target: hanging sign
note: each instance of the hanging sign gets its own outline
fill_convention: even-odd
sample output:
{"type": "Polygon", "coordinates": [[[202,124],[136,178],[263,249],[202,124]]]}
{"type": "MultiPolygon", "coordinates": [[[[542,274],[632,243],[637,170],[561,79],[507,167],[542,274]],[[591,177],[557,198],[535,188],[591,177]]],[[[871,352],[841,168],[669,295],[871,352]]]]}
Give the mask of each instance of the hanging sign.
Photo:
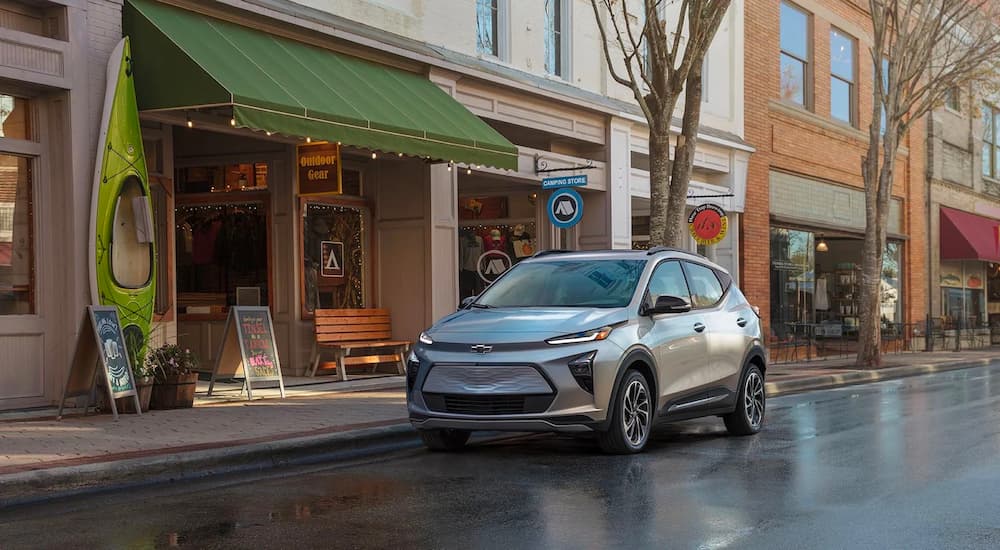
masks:
{"type": "Polygon", "coordinates": [[[549,219],[553,225],[559,228],[569,228],[579,223],[582,218],[583,210],[583,200],[580,194],[575,190],[571,188],[563,188],[554,192],[550,197],[547,203],[547,210],[549,219]]]}
{"type": "Polygon", "coordinates": [[[586,186],[588,183],[588,179],[586,174],[581,175],[577,175],[553,177],[542,178],[542,189],[548,189],[564,187],[575,187],[586,186]]]}
{"type": "Polygon", "coordinates": [[[498,278],[512,266],[512,261],[509,255],[500,250],[491,250],[482,254],[477,261],[477,271],[480,277],[485,283],[490,284],[498,278]]]}
{"type": "Polygon", "coordinates": [[[299,145],[297,150],[298,183],[300,195],[325,194],[342,194],[342,180],[340,148],[336,143],[325,143],[299,145]]]}
{"type": "Polygon", "coordinates": [[[689,230],[696,243],[703,245],[715,245],[724,239],[728,230],[728,219],[726,213],[720,206],[713,204],[703,204],[696,207],[688,217],[689,230]]]}
{"type": "Polygon", "coordinates": [[[285,397],[283,382],[269,307],[263,306],[233,306],[230,310],[225,327],[221,347],[214,367],[208,395],[212,394],[216,380],[226,378],[244,378],[248,399],[252,399],[252,383],[266,381],[278,381],[281,398],[285,397]]]}
{"type": "Polygon", "coordinates": [[[342,242],[328,241],[321,241],[321,257],[322,261],[321,276],[329,278],[344,278],[344,245],[342,242]]]}
{"type": "Polygon", "coordinates": [[[87,306],[87,312],[79,337],[57,416],[61,418],[65,400],[72,397],[91,396],[99,376],[103,378],[113,415],[117,421],[118,415],[115,399],[133,396],[136,413],[141,415],[141,409],[123,333],[116,306],[87,306]]]}

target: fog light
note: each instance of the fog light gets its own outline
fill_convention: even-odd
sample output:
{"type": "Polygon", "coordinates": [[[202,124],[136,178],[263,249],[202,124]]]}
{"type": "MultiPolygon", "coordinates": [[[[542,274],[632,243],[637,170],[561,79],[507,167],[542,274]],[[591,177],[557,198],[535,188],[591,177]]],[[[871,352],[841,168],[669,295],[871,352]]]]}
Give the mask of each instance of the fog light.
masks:
{"type": "Polygon", "coordinates": [[[577,357],[568,363],[569,370],[580,387],[589,393],[593,394],[593,361],[596,355],[596,350],[587,354],[577,357]]]}
{"type": "Polygon", "coordinates": [[[411,353],[406,364],[406,378],[407,390],[408,392],[412,390],[415,384],[420,365],[419,361],[414,354],[411,353]]]}

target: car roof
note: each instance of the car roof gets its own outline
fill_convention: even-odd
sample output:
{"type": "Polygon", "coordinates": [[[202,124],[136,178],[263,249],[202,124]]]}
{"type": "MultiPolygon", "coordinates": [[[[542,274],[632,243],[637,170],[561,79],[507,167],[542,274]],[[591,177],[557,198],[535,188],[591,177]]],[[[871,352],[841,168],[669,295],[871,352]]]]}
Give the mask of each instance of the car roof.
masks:
{"type": "Polygon", "coordinates": [[[597,260],[618,259],[641,260],[668,258],[674,258],[691,260],[704,264],[717,270],[728,274],[727,270],[701,255],[687,250],[670,247],[654,247],[647,250],[615,249],[577,251],[567,250],[546,250],[538,252],[529,259],[533,261],[568,260],[597,260]]]}

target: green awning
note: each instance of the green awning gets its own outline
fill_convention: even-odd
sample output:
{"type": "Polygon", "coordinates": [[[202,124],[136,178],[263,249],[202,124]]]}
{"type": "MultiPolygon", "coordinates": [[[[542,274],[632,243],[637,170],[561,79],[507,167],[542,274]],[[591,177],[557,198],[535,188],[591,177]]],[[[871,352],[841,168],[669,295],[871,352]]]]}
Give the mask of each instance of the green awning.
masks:
{"type": "Polygon", "coordinates": [[[124,32],[131,38],[138,104],[141,110],[182,110],[230,107],[237,126],[305,138],[320,139],[368,149],[428,157],[436,160],[517,169],[517,149],[508,140],[423,76],[335,52],[150,0],[128,0],[124,12],[124,32]]]}

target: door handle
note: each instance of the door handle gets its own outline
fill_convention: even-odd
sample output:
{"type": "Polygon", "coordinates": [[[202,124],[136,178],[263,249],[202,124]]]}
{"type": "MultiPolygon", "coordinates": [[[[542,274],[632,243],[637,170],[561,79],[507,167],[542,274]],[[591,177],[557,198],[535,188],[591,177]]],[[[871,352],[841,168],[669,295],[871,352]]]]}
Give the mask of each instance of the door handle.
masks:
{"type": "Polygon", "coordinates": [[[745,327],[747,324],[747,320],[743,318],[738,318],[736,322],[739,327],[745,327]]]}
{"type": "Polygon", "coordinates": [[[695,323],[693,327],[696,332],[700,333],[704,331],[706,327],[703,323],[697,322],[699,323],[695,323]]]}

